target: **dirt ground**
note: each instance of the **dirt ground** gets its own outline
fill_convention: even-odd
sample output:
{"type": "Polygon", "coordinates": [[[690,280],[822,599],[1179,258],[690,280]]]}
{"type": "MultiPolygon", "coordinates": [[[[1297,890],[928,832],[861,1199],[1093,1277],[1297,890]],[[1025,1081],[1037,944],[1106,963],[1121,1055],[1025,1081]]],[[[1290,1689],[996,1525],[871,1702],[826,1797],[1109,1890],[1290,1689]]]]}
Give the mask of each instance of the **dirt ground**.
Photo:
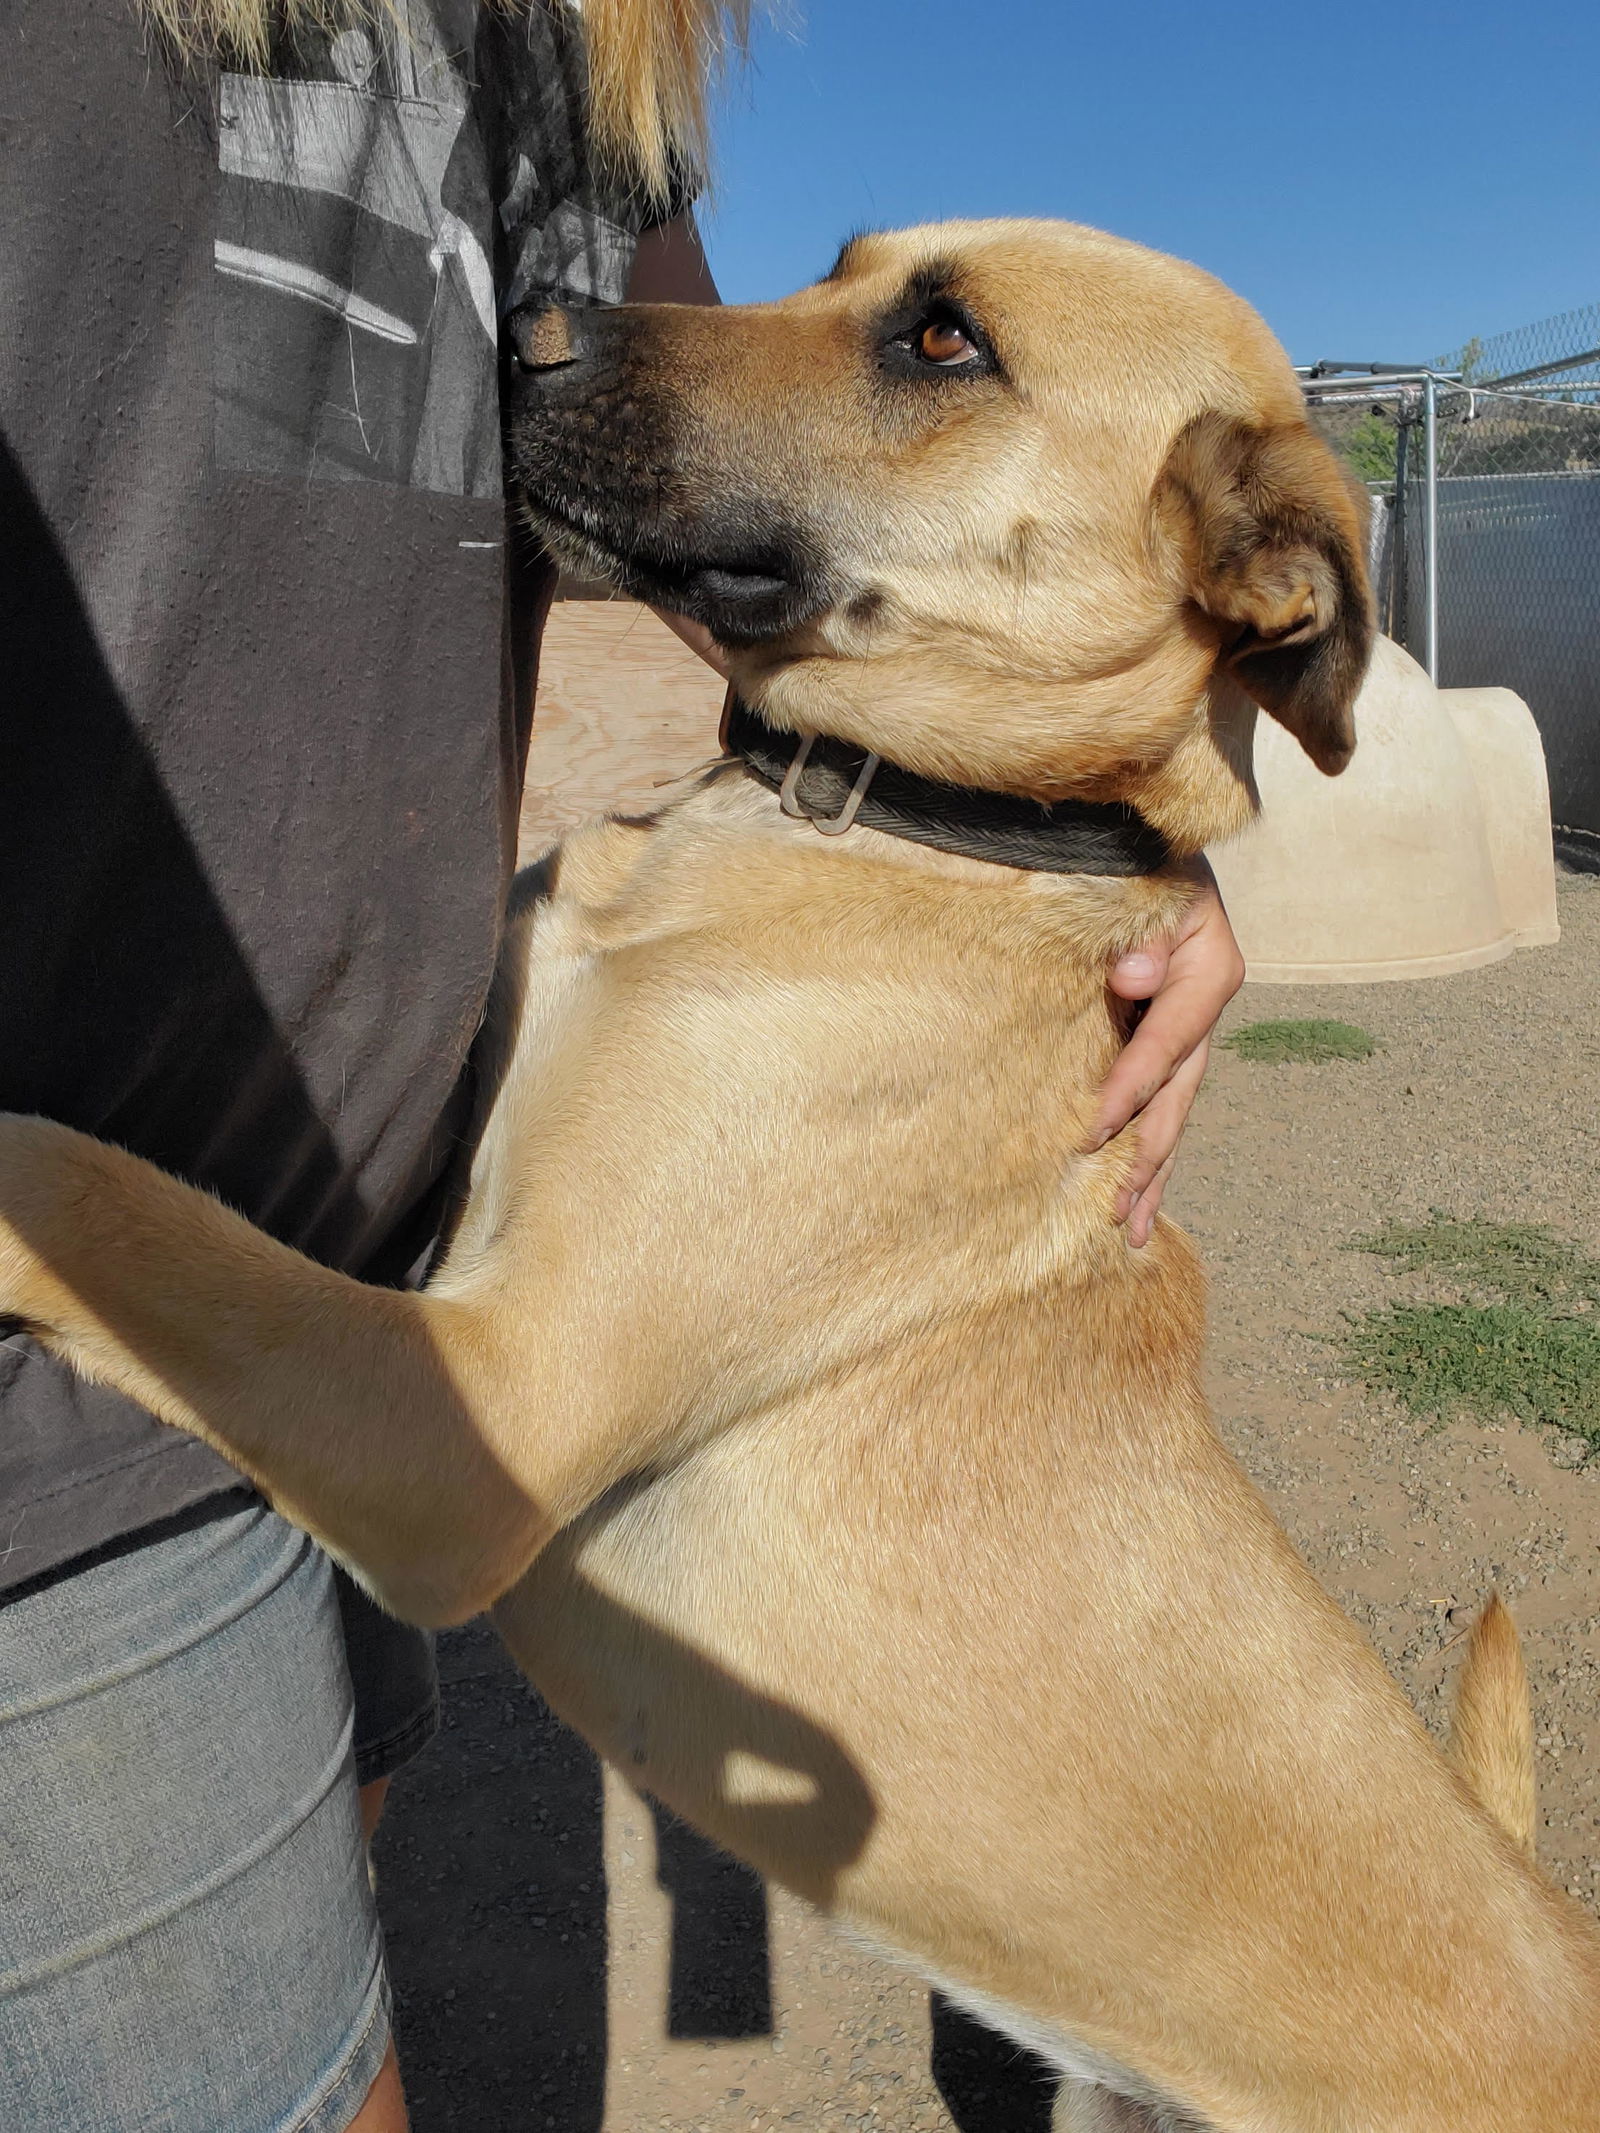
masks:
{"type": "MultiPolygon", "coordinates": [[[[1600,1905],[1600,1469],[1575,1466],[1571,1440],[1455,1422],[1435,1431],[1338,1376],[1331,1344],[1342,1318],[1394,1295],[1393,1274],[1347,1246],[1387,1216],[1421,1220],[1429,1211],[1551,1223],[1589,1248],[1600,1249],[1600,880],[1565,876],[1561,891],[1562,944],[1447,980],[1365,987],[1246,989],[1227,1025],[1277,1015],[1333,1016],[1365,1027],[1383,1048],[1368,1062],[1268,1067],[1220,1053],[1197,1110],[1169,1206],[1200,1243],[1212,1280],[1211,1386],[1220,1425],[1329,1589],[1365,1627],[1431,1723],[1439,1722],[1464,1619],[1493,1581],[1513,1596],[1528,1646],[1538,1718],[1543,1857],[1567,1887],[1600,1905]]],[[[377,1856],[415,2133],[745,2133],[752,2127],[1047,2133],[1049,2088],[1037,2068],[947,2013],[931,2021],[925,1992],[835,1940],[797,1906],[652,1813],[545,1712],[478,1624],[440,1640],[446,1716],[440,1741],[398,1781],[377,1856]]],[[[655,781],[714,754],[718,686],[663,643],[659,624],[617,606],[556,610],[523,831],[528,847],[598,807],[659,803],[655,781]]]]}

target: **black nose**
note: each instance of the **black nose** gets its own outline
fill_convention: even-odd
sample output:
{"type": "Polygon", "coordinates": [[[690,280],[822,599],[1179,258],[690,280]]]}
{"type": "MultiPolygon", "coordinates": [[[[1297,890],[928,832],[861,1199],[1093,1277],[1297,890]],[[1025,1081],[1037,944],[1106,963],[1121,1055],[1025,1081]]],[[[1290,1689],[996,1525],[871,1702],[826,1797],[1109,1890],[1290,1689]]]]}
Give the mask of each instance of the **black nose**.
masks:
{"type": "Polygon", "coordinates": [[[593,353],[593,311],[545,304],[531,304],[514,311],[506,321],[510,349],[520,368],[528,372],[549,372],[583,360],[593,353]]]}

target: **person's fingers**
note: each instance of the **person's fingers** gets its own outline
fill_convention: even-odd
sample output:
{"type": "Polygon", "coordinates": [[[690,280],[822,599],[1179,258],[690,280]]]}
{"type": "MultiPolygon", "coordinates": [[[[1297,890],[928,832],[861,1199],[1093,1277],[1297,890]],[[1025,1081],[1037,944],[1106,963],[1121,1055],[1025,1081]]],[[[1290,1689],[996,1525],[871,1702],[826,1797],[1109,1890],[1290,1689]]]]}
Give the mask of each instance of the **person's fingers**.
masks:
{"type": "MultiPolygon", "coordinates": [[[[1140,952],[1158,964],[1164,959],[1164,973],[1139,1024],[1115,1062],[1101,1090],[1090,1148],[1100,1147],[1145,1108],[1209,1034],[1244,978],[1243,960],[1215,887],[1205,885],[1176,939],[1140,952]]],[[[1131,969],[1141,958],[1129,956],[1113,967],[1110,984],[1123,997],[1140,998],[1147,971],[1131,969]]]]}
{"type": "Polygon", "coordinates": [[[1110,991],[1119,998],[1149,1003],[1102,1086],[1090,1148],[1098,1149],[1137,1118],[1136,1147],[1115,1207],[1116,1218],[1126,1224],[1131,1245],[1142,1248],[1150,1236],[1196,1094],[1206,1071],[1212,1031],[1245,977],[1243,959],[1208,866],[1198,872],[1196,896],[1175,936],[1120,958],[1107,977],[1110,991]]]}
{"type": "Polygon", "coordinates": [[[1130,1245],[1141,1250],[1148,1242],[1159,1210],[1166,1185],[1173,1172],[1177,1157],[1176,1147],[1162,1165],[1131,1211],[1126,1224],[1130,1245]]]}
{"type": "Polygon", "coordinates": [[[1209,1053],[1209,1040],[1202,1040],[1140,1113],[1136,1133],[1136,1149],[1116,1203],[1117,1219],[1126,1221],[1165,1168],[1169,1169],[1205,1072],[1209,1053]]]}
{"type": "Polygon", "coordinates": [[[1115,1062],[1101,1090],[1091,1146],[1101,1146],[1143,1111],[1208,1037],[1235,986],[1222,984],[1210,970],[1184,972],[1175,956],[1173,974],[1151,1002],[1139,1024],[1115,1062]]]}
{"type": "Polygon", "coordinates": [[[1147,1000],[1159,990],[1166,977],[1170,961],[1170,945],[1162,940],[1122,957],[1112,967],[1108,981],[1111,990],[1120,997],[1132,1001],[1147,1000]]]}

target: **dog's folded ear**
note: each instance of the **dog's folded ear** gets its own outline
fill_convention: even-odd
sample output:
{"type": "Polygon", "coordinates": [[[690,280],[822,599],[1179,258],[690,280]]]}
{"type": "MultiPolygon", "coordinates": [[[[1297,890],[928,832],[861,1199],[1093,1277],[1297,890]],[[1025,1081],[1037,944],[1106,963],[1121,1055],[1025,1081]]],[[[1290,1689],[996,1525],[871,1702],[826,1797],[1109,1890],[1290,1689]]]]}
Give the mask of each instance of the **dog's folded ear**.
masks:
{"type": "Polygon", "coordinates": [[[1191,599],[1219,627],[1222,655],[1247,693],[1290,731],[1321,770],[1332,776],[1344,768],[1355,746],[1353,703],[1368,664],[1374,635],[1373,605],[1364,558],[1362,501],[1331,451],[1303,424],[1258,425],[1210,412],[1191,421],[1178,436],[1156,485],[1157,518],[1185,556],[1191,599]]]}

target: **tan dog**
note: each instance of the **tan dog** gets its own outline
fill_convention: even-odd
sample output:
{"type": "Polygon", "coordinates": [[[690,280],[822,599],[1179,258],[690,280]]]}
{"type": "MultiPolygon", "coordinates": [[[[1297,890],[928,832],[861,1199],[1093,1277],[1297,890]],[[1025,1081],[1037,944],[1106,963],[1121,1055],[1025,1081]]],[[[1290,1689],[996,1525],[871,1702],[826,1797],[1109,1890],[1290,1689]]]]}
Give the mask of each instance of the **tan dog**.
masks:
{"type": "Polygon", "coordinates": [[[999,223],[856,240],[824,283],[780,305],[722,312],[649,308],[518,320],[513,451],[532,514],[578,565],[702,617],[732,649],[739,690],[776,728],[834,734],[926,775],[1029,796],[1131,802],[1178,856],[1159,872],[1116,878],[991,866],[861,828],[826,838],[734,767],[648,823],[606,823],[579,834],[518,893],[492,1017],[501,1074],[457,1232],[427,1294],[369,1291],[272,1243],[200,1193],[56,1126],[18,1119],[0,1126],[0,1300],[76,1366],[222,1448],[403,1615],[448,1623],[487,1605],[526,1671],[602,1752],[732,1849],[1050,2057],[1067,2072],[1060,2126],[1260,2133],[1591,2133],[1600,2123],[1600,1939],[1532,1866],[1527,1695],[1508,1618],[1491,1608],[1470,1657],[1453,1771],[1363,1641],[1312,1580],[1211,1429],[1200,1394],[1201,1276],[1170,1224],[1135,1254],[1111,1218],[1126,1147],[1075,1155],[1118,1039],[1102,979],[1107,957],[1170,925],[1188,895],[1182,857],[1248,817],[1253,706],[1280,717],[1326,770],[1343,765],[1371,630],[1356,511],[1276,345],[1250,310],[1198,271],[1075,227],[999,223]]]}

